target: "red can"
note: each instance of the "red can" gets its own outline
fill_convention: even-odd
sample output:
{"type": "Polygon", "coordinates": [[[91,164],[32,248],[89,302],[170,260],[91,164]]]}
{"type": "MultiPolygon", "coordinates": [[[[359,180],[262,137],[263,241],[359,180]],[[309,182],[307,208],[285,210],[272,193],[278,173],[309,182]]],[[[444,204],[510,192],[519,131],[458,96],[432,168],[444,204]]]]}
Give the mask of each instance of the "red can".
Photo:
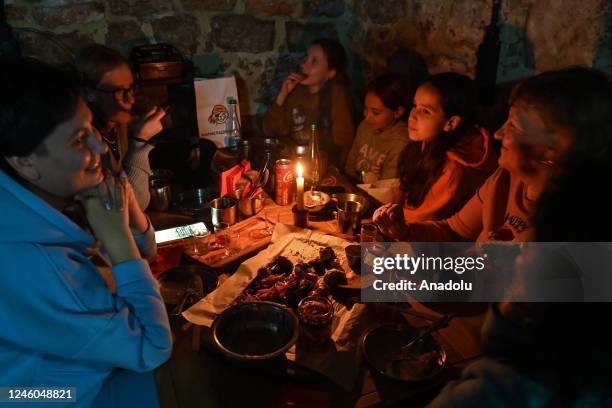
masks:
{"type": "Polygon", "coordinates": [[[293,170],[291,164],[291,160],[284,159],[276,160],[275,167],[275,202],[279,205],[288,205],[293,203],[294,197],[294,179],[293,170]]]}

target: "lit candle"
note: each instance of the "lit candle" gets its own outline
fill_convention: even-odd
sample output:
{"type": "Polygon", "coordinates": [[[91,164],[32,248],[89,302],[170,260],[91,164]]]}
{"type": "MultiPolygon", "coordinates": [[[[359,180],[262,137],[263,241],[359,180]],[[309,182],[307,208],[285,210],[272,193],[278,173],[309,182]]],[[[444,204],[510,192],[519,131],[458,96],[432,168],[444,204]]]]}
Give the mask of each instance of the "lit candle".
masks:
{"type": "Polygon", "coordinates": [[[304,210],[304,185],[303,168],[301,162],[298,162],[297,167],[297,176],[296,180],[297,190],[297,207],[299,211],[304,210]]]}

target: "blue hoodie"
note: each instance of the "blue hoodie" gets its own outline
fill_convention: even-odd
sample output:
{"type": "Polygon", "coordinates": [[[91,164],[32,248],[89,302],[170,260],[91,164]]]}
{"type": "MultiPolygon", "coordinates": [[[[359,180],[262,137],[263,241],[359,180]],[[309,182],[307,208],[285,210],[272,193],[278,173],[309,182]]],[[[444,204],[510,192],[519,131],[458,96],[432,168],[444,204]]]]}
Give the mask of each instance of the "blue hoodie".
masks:
{"type": "MultiPolygon", "coordinates": [[[[146,261],[141,259],[128,261],[113,266],[111,270],[116,286],[116,294],[111,293],[100,273],[89,257],[95,244],[95,238],[0,170],[0,387],[75,387],[77,403],[50,404],[55,407],[88,407],[93,405],[118,406],[138,405],[147,407],[157,405],[157,396],[151,371],[169,358],[172,344],[167,315],[155,280],[146,261]],[[149,384],[148,401],[118,392],[142,389],[143,384],[149,384]]],[[[143,256],[154,232],[150,227],[142,236],[135,237],[143,256]]]]}

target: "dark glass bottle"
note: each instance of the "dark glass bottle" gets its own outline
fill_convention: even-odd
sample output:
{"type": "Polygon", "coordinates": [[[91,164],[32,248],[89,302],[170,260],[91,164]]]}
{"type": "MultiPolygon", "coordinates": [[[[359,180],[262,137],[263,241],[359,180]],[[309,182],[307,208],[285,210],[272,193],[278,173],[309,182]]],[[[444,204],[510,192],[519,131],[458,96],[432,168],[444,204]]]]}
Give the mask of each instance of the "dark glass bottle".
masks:
{"type": "Polygon", "coordinates": [[[318,131],[316,123],[312,123],[310,126],[311,136],[310,140],[309,149],[310,168],[309,170],[312,183],[311,189],[316,190],[319,186],[321,170],[320,165],[320,155],[318,143],[318,131]]]}

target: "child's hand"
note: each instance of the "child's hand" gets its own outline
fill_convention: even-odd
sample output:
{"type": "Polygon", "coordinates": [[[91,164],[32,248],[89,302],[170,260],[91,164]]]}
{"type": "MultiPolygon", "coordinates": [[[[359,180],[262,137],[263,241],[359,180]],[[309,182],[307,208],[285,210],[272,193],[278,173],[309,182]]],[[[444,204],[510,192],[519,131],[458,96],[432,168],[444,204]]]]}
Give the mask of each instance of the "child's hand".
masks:
{"type": "Polygon", "coordinates": [[[167,114],[161,107],[154,106],[144,117],[142,120],[142,124],[136,133],[136,137],[144,140],[148,141],[154,136],[160,132],[164,128],[160,120],[167,114]]]}
{"type": "Polygon", "coordinates": [[[304,75],[295,73],[291,73],[285,80],[282,85],[279,93],[276,100],[277,105],[282,106],[284,103],[287,97],[304,78],[304,75]]]}
{"type": "Polygon", "coordinates": [[[402,205],[398,204],[386,204],[378,208],[374,213],[373,220],[380,229],[383,234],[394,239],[399,240],[407,239],[409,232],[409,227],[405,221],[402,205]]]}

